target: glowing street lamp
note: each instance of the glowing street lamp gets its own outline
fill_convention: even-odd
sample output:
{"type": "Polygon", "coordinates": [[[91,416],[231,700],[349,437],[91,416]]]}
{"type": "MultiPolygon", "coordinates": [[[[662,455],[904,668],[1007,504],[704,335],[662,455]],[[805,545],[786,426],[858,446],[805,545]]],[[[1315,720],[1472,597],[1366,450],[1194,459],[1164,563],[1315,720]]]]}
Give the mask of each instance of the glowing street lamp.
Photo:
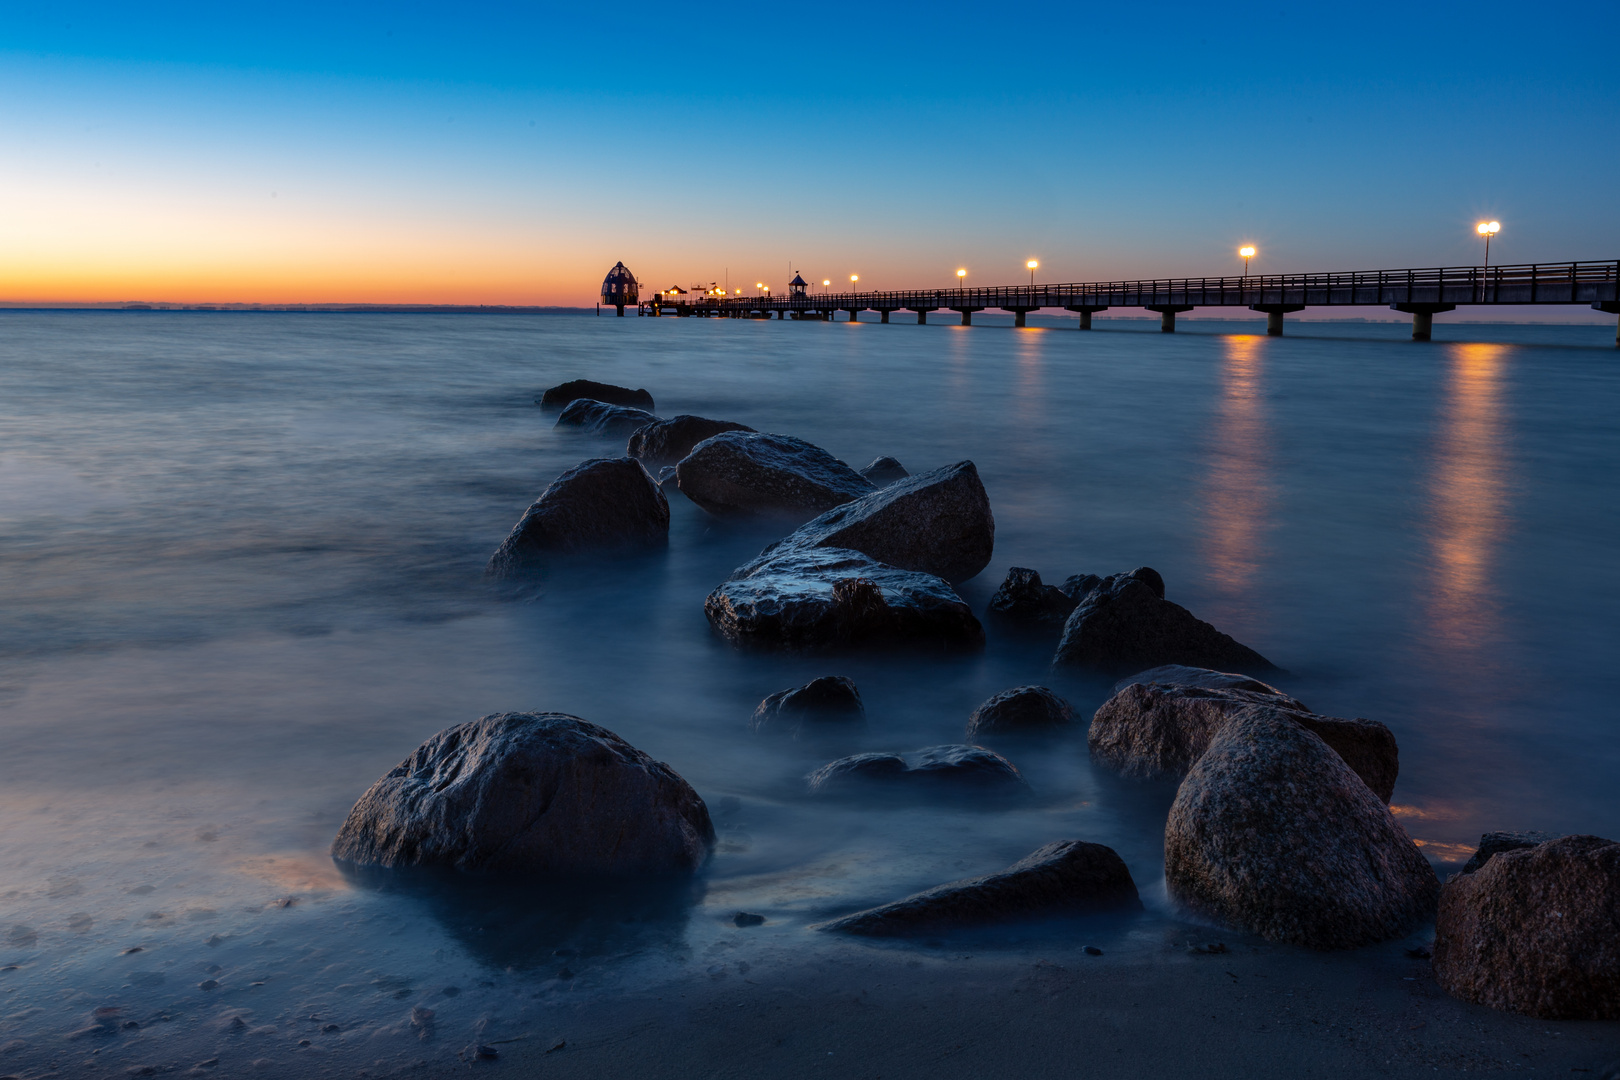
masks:
{"type": "Polygon", "coordinates": [[[1238,253],[1244,262],[1244,277],[1248,276],[1249,260],[1257,254],[1257,249],[1252,245],[1245,245],[1239,248],[1238,253]]]}
{"type": "Polygon", "coordinates": [[[1485,253],[1484,266],[1488,269],[1489,261],[1489,247],[1491,238],[1499,232],[1501,227],[1500,222],[1492,220],[1487,222],[1480,222],[1476,227],[1476,232],[1485,239],[1485,253]]]}
{"type": "Polygon", "coordinates": [[[1037,260],[1032,259],[1026,262],[1026,266],[1030,271],[1031,284],[1032,290],[1034,287],[1034,272],[1039,264],[1037,260]]]}
{"type": "Polygon", "coordinates": [[[959,285],[964,284],[964,280],[967,275],[967,270],[964,268],[960,268],[955,272],[958,279],[959,285]]]}
{"type": "Polygon", "coordinates": [[[849,279],[851,283],[852,289],[853,293],[855,283],[857,283],[859,279],[859,274],[852,274],[849,279]]]}

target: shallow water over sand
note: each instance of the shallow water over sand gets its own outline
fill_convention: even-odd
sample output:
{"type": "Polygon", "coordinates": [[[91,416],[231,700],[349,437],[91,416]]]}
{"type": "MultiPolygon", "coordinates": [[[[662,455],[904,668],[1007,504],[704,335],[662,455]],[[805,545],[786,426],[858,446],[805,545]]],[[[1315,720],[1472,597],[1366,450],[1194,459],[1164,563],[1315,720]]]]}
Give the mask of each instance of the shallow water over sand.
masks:
{"type": "Polygon", "coordinates": [[[0,1070],[257,1060],[294,1069],[449,1060],[468,1043],[519,1037],[561,1003],[691,977],[733,977],[822,948],[806,923],[942,881],[999,868],[1049,840],[1073,835],[1116,847],[1151,908],[1139,921],[1050,926],[1054,938],[1122,942],[1166,924],[1159,859],[1167,786],[1124,783],[1088,765],[1083,728],[1052,742],[995,744],[1026,772],[1036,796],[1028,806],[856,807],[806,801],[802,775],[834,755],[959,741],[969,712],[991,693],[1028,681],[1050,684],[1089,716],[1105,685],[1048,669],[1052,643],[990,631],[985,653],[970,657],[741,655],[709,635],[703,595],[783,529],[718,523],[675,494],[669,551],[547,583],[538,597],[514,602],[483,583],[482,564],[527,504],[564,468],[623,444],[555,430],[532,401],[545,387],[579,375],[650,389],[663,416],[689,411],[807,438],[855,465],[891,453],[915,472],[971,457],[988,487],[998,526],[992,567],[959,591],[980,612],[1009,565],[1035,566],[1049,579],[1154,565],[1174,599],[1289,669],[1277,682],[1319,711],[1386,721],[1402,744],[1397,812],[1439,865],[1458,862],[1491,827],[1620,834],[1616,714],[1606,685],[1616,634],[1620,375],[1609,327],[1499,328],[1490,342],[1408,343],[1401,327],[1312,325],[1269,340],[1253,324],[1107,325],[1097,331],[539,317],[146,314],[0,316],[0,884],[0,1070]],[[346,883],[324,851],[353,798],[432,732],[488,712],[528,708],[572,712],[612,729],[688,777],[715,813],[721,844],[693,891],[606,904],[490,892],[403,894],[346,883]],[[828,672],[855,678],[872,720],[867,734],[830,747],[753,738],[745,722],[762,696],[828,672]],[[728,921],[741,908],[770,921],[742,931],[728,921]]]}

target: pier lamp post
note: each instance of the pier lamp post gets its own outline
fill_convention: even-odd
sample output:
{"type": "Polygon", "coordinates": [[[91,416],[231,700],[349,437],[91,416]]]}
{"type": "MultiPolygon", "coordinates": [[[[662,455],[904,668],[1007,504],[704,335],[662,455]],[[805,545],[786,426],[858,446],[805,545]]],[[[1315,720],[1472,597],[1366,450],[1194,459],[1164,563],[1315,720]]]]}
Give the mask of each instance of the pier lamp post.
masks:
{"type": "Polygon", "coordinates": [[[964,268],[956,270],[956,276],[958,279],[959,286],[965,283],[964,280],[967,275],[967,270],[964,268]]]}
{"type": "Polygon", "coordinates": [[[1488,269],[1489,261],[1489,247],[1491,238],[1501,230],[1500,222],[1492,220],[1487,222],[1480,222],[1476,227],[1476,232],[1485,239],[1485,248],[1484,266],[1488,269]]]}
{"type": "Polygon", "coordinates": [[[855,284],[859,279],[859,275],[857,274],[850,275],[851,289],[853,294],[855,284]]]}
{"type": "Polygon", "coordinates": [[[1251,245],[1246,245],[1239,248],[1238,253],[1244,262],[1244,277],[1247,278],[1249,267],[1249,260],[1257,254],[1257,249],[1251,245]]]}
{"type": "Polygon", "coordinates": [[[1035,281],[1035,271],[1039,264],[1037,260],[1032,259],[1027,261],[1026,266],[1030,271],[1031,287],[1033,291],[1035,281]]]}

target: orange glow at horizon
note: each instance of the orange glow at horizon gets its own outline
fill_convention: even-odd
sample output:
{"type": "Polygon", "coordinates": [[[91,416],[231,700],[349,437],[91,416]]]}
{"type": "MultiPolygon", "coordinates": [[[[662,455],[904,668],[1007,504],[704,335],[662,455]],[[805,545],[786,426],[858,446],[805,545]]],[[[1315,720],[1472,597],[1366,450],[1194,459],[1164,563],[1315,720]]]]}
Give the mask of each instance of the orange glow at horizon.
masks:
{"type": "Polygon", "coordinates": [[[1263,338],[1245,335],[1226,338],[1221,373],[1222,392],[1215,419],[1210,470],[1206,485],[1205,518],[1208,558],[1214,582],[1222,591],[1237,597],[1246,593],[1260,567],[1272,496],[1262,382],[1263,338]]]}

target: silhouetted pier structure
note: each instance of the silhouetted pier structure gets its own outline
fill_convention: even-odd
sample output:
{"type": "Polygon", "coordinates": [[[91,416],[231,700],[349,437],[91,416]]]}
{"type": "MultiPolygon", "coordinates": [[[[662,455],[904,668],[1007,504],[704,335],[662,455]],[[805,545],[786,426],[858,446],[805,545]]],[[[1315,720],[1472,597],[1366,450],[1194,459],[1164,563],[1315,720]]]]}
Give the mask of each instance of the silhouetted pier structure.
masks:
{"type": "Polygon", "coordinates": [[[1466,306],[1527,305],[1584,305],[1620,316],[1620,261],[1573,262],[1270,275],[1184,278],[950,289],[822,293],[797,288],[788,295],[654,297],[639,304],[640,313],[688,316],[833,320],[840,311],[855,321],[862,311],[877,311],[885,324],[896,311],[914,312],[920,325],[932,311],[960,313],[962,325],[970,325],[974,313],[992,309],[1014,313],[1016,326],[1024,327],[1029,312],[1050,308],[1079,313],[1079,329],[1090,330],[1092,314],[1114,308],[1139,308],[1160,314],[1162,331],[1174,332],[1176,314],[1207,307],[1243,308],[1267,314],[1268,334],[1281,335],[1284,315],[1311,307],[1385,306],[1413,316],[1413,339],[1429,340],[1434,315],[1466,306]]]}

